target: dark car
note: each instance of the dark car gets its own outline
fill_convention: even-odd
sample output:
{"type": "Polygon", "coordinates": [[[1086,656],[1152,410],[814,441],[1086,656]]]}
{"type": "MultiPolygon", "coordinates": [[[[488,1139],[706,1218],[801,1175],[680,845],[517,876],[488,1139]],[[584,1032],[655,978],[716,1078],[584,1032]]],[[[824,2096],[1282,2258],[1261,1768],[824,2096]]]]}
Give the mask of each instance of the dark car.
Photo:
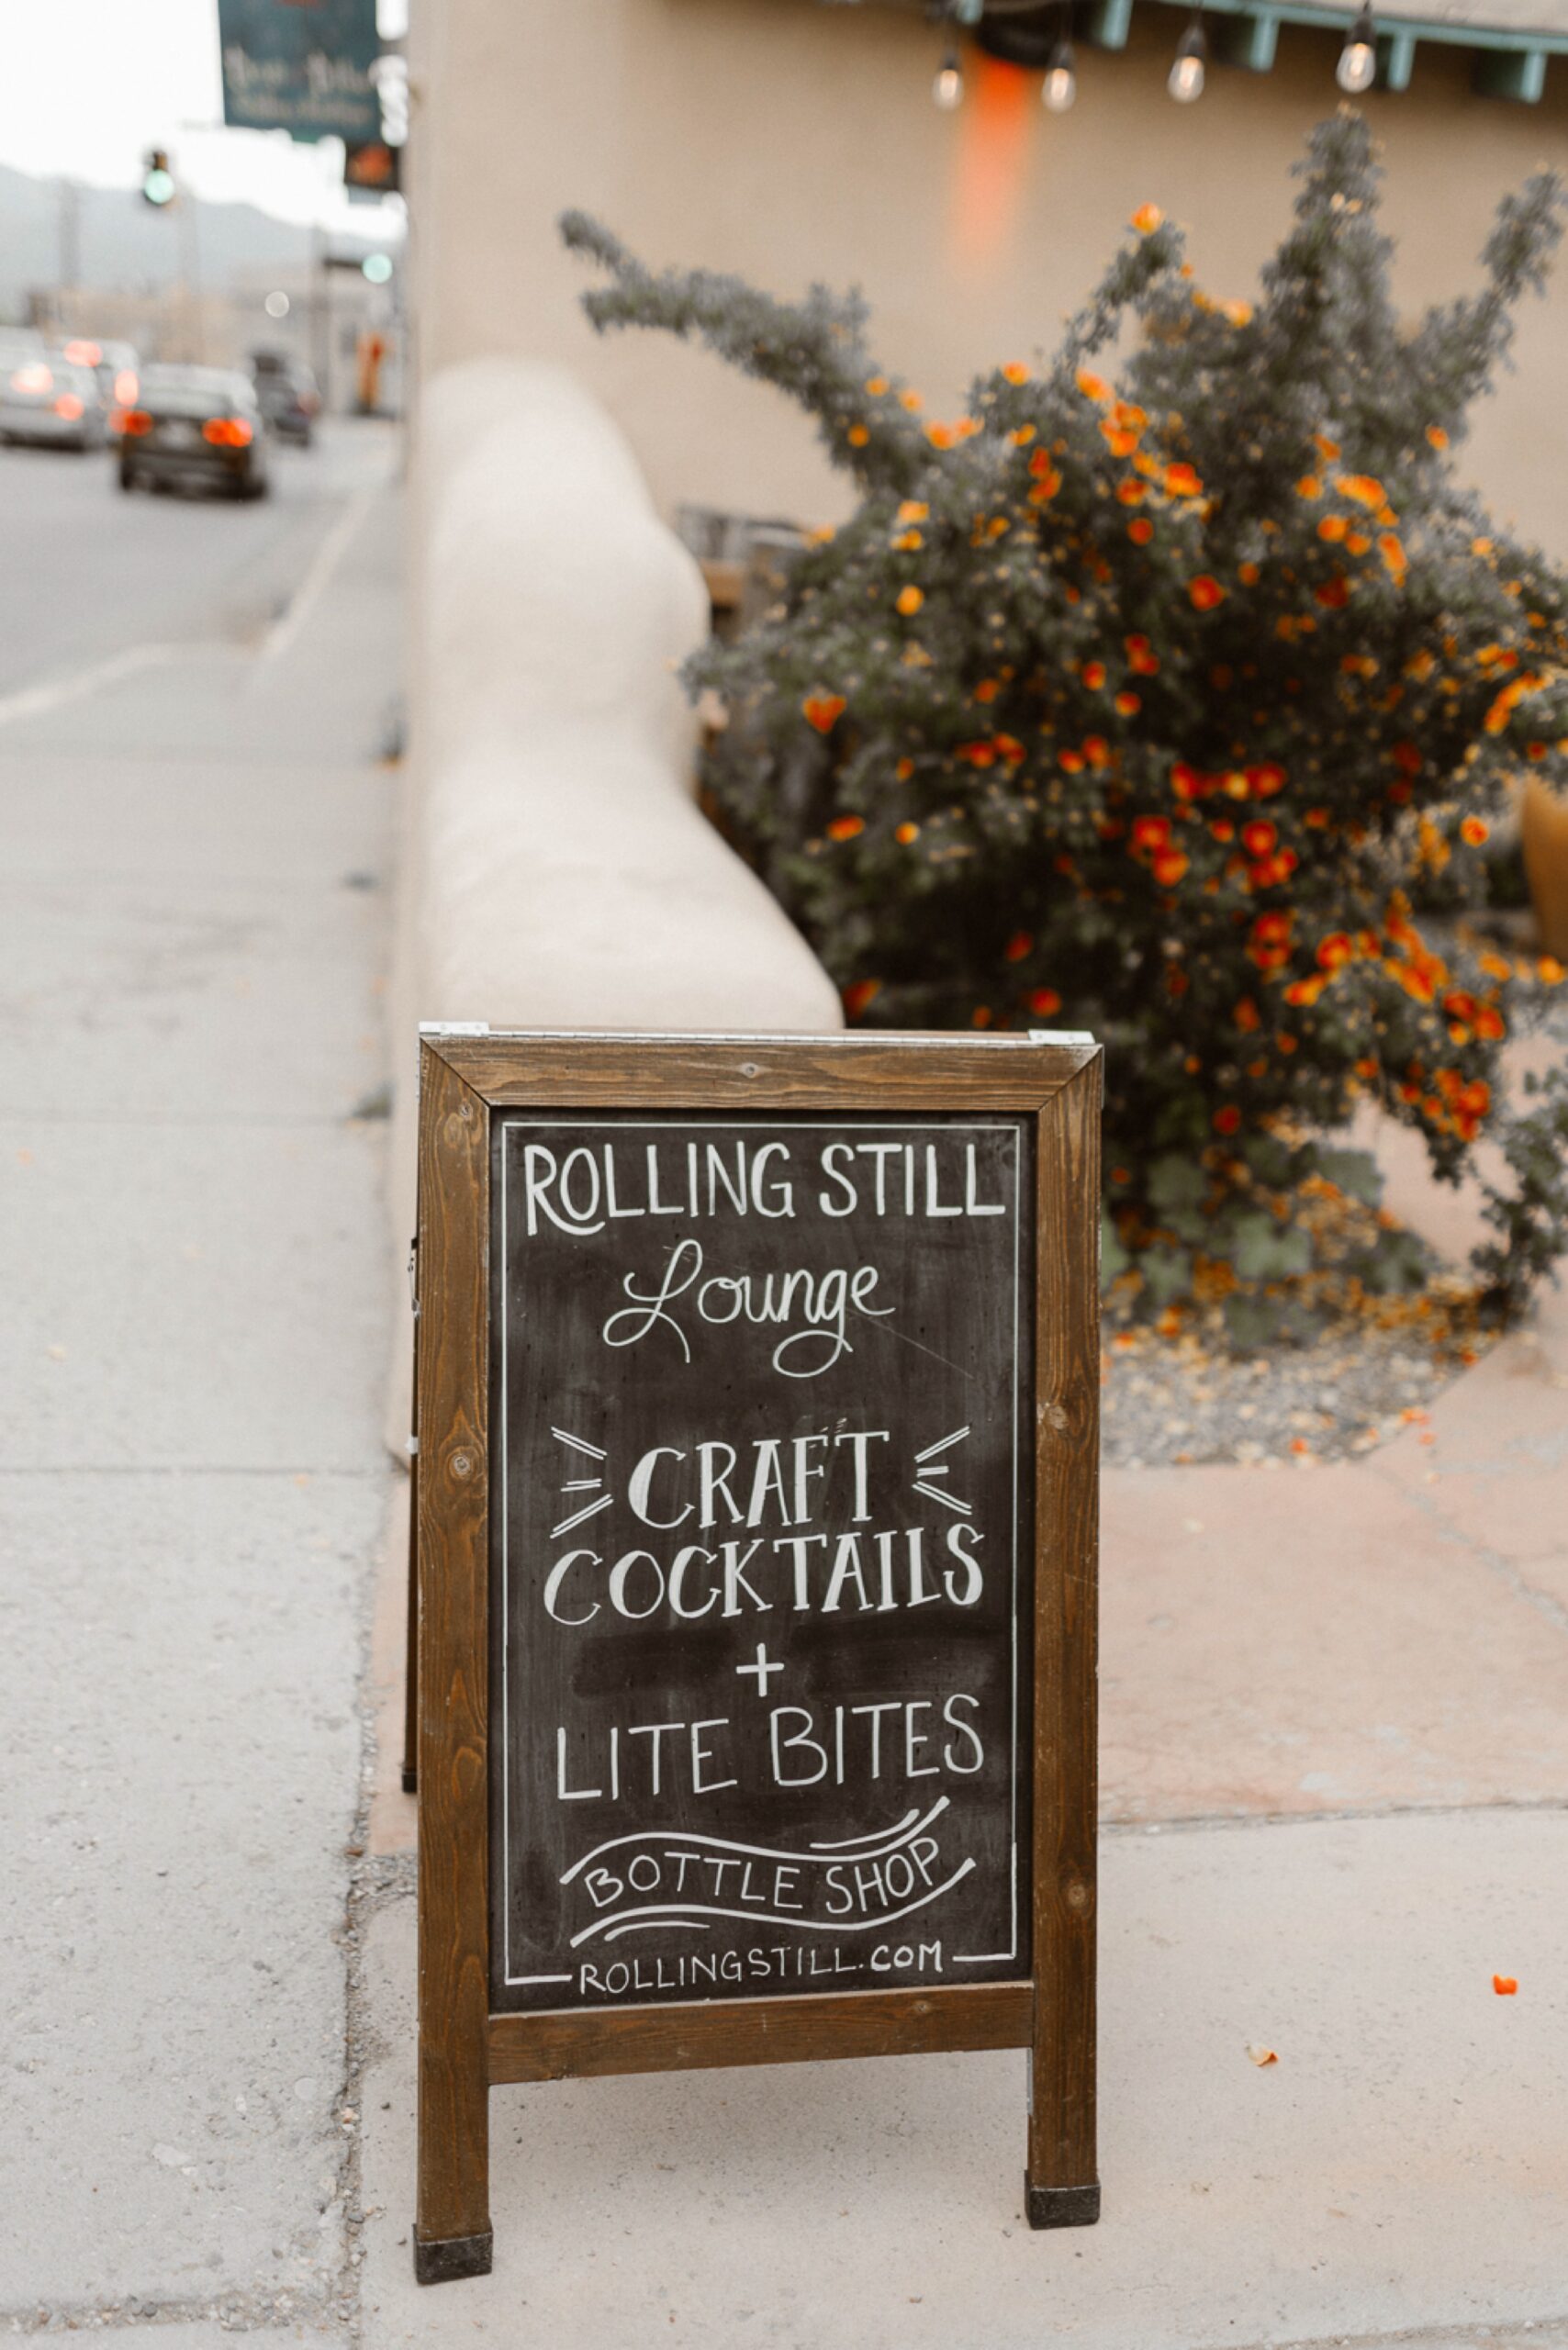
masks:
{"type": "Polygon", "coordinates": [[[252,380],[258,403],[269,427],[280,436],[308,449],[321,404],[316,379],[308,365],[279,352],[255,352],[252,358],[252,380]]]}
{"type": "Polygon", "coordinates": [[[239,498],[258,498],[267,492],[264,423],[248,379],[238,372],[194,366],[160,365],[141,371],[137,404],[116,410],[110,426],[119,449],[118,481],[127,491],[145,483],[155,489],[185,484],[213,487],[239,498]]]}

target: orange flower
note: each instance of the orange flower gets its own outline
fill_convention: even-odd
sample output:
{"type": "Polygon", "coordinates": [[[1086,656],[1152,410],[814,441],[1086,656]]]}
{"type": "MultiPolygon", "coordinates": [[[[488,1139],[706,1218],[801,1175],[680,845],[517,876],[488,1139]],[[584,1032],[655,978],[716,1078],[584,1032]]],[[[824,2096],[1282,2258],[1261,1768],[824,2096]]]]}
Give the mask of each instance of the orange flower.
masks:
{"type": "Polygon", "coordinates": [[[1092,690],[1097,690],[1104,685],[1106,674],[1103,663],[1098,660],[1091,660],[1082,666],[1081,676],[1085,686],[1092,690]]]}
{"type": "Polygon", "coordinates": [[[906,526],[923,522],[929,519],[929,508],[927,503],[920,500],[906,500],[900,504],[895,520],[902,525],[906,526]]]}
{"type": "Polygon", "coordinates": [[[1203,481],[1191,464],[1183,462],[1171,464],[1165,468],[1162,484],[1168,493],[1174,496],[1197,497],[1203,493],[1203,481]]]}
{"type": "Polygon", "coordinates": [[[1327,977],[1322,974],[1291,982],[1285,989],[1285,1001],[1294,1006],[1310,1006],[1315,1004],[1327,984],[1327,977]]]}
{"type": "Polygon", "coordinates": [[[1467,844],[1473,846],[1481,846],[1489,837],[1489,826],[1484,819],[1470,814],[1462,820],[1460,827],[1461,837],[1467,844]]]}
{"type": "Polygon", "coordinates": [[[1163,887],[1175,887],[1189,870],[1189,858],[1178,849],[1167,849],[1153,857],[1152,869],[1156,880],[1163,887]]]}
{"type": "Polygon", "coordinates": [[[1170,820],[1160,815],[1142,815],[1134,820],[1130,842],[1134,850],[1146,849],[1159,851],[1168,847],[1170,841],[1170,820]]]}
{"type": "Polygon", "coordinates": [[[1320,539],[1331,543],[1342,541],[1347,534],[1348,525],[1344,518],[1336,514],[1329,514],[1321,519],[1316,527],[1316,532],[1320,539]]]}
{"type": "Polygon", "coordinates": [[[1402,582],[1408,568],[1408,560],[1400,539],[1393,532],[1385,532],[1379,535],[1378,546],[1385,566],[1397,584],[1402,582]]]}
{"type": "Polygon", "coordinates": [[[902,845],[908,845],[918,838],[920,827],[914,822],[906,821],[896,827],[894,836],[896,841],[902,845]]]}
{"type": "Polygon", "coordinates": [[[913,760],[906,756],[901,758],[897,763],[894,770],[896,778],[900,781],[907,781],[913,773],[914,766],[913,760]]]}
{"type": "Polygon", "coordinates": [[[1145,202],[1137,208],[1131,218],[1130,225],[1141,235],[1148,235],[1158,229],[1162,224],[1164,216],[1160,208],[1151,202],[1145,202]]]}
{"type": "Polygon", "coordinates": [[[1125,689],[1116,693],[1114,699],[1114,705],[1119,714],[1129,717],[1137,714],[1141,709],[1141,699],[1137,693],[1125,689]]]}
{"type": "Polygon", "coordinates": [[[1327,609],[1341,609],[1348,603],[1350,592],[1349,583],[1344,575],[1336,573],[1327,580],[1318,585],[1314,592],[1317,601],[1327,609]]]}
{"type": "Polygon", "coordinates": [[[1324,971],[1332,974],[1351,960],[1355,952],[1353,941],[1347,933],[1339,932],[1326,935],[1319,943],[1316,950],[1316,957],[1324,971]]]}
{"type": "Polygon", "coordinates": [[[1077,387],[1084,397],[1097,403],[1108,402],[1112,397],[1111,388],[1103,379],[1087,371],[1080,371],[1076,377],[1077,387]]]}
{"type": "Polygon", "coordinates": [[[1036,437],[1036,428],[1032,424],[1026,424],[1016,429],[1011,433],[1010,438],[1014,445],[1021,447],[1025,446],[1036,437]]]}
{"type": "Polygon", "coordinates": [[[862,447],[868,444],[869,438],[868,429],[863,424],[856,423],[848,428],[847,438],[851,446],[862,447]]]}
{"type": "Polygon", "coordinates": [[[1339,494],[1375,510],[1383,507],[1386,502],[1386,493],[1382,484],[1372,476],[1350,475],[1339,476],[1336,486],[1339,494]]]}
{"type": "Polygon", "coordinates": [[[1014,934],[1008,941],[1003,950],[1005,958],[1014,962],[1025,959],[1032,950],[1034,941],[1030,934],[1020,932],[1014,934]]]}
{"type": "Polygon", "coordinates": [[[1029,502],[1038,505],[1048,502],[1056,496],[1061,486],[1062,476],[1057,469],[1047,464],[1028,492],[1029,502]]]}
{"type": "Polygon", "coordinates": [[[1248,301],[1238,298],[1222,302],[1220,306],[1221,312],[1233,327],[1239,329],[1249,323],[1253,315],[1253,308],[1248,301]]]}
{"type": "Polygon", "coordinates": [[[1172,764],[1170,774],[1170,786],[1173,795],[1183,801],[1191,801],[1200,796],[1200,779],[1195,770],[1185,762],[1178,761],[1172,764]]]}
{"type": "Polygon", "coordinates": [[[1242,1030],[1250,1032],[1259,1028],[1260,1024],[1260,1015],[1255,1002],[1249,997],[1242,997],[1233,1009],[1233,1019],[1236,1025],[1242,1030]]]}
{"type": "Polygon", "coordinates": [[[973,699],[983,704],[994,700],[1001,690],[1000,681],[993,678],[984,678],[974,688],[973,699]]]}
{"type": "Polygon", "coordinates": [[[884,375],[876,375],[867,380],[865,386],[866,393],[872,397],[879,397],[886,394],[890,387],[888,380],[884,375]]]}
{"type": "Polygon", "coordinates": [[[1277,845],[1278,837],[1276,827],[1271,822],[1264,821],[1255,821],[1243,827],[1241,837],[1243,845],[1250,857],[1260,858],[1269,856],[1277,845]]]}
{"type": "Polygon", "coordinates": [[[924,599],[924,592],[916,586],[910,584],[902,588],[896,599],[896,609],[903,617],[913,617],[923,606],[924,599]]]}
{"type": "Polygon", "coordinates": [[[1426,438],[1433,449],[1440,452],[1450,446],[1450,436],[1444,429],[1437,425],[1429,425],[1426,430],[1426,438]]]}
{"type": "Polygon", "coordinates": [[[852,1019],[863,1012],[880,990],[881,982],[874,978],[853,982],[843,990],[843,1002],[847,1013],[852,1019]]]}
{"type": "Polygon", "coordinates": [[[1121,457],[1130,456],[1137,446],[1137,434],[1110,420],[1102,420],[1099,428],[1113,454],[1121,457]]]}
{"type": "Polygon", "coordinates": [[[1250,587],[1257,584],[1260,576],[1260,567],[1256,562],[1245,561],[1238,565],[1238,576],[1242,584],[1250,587]]]}
{"type": "Polygon", "coordinates": [[[1537,967],[1538,979],[1544,984],[1553,986],[1561,983],[1565,976],[1564,966],[1553,957],[1547,956],[1540,958],[1537,967]]]}
{"type": "Polygon", "coordinates": [[[1159,667],[1159,659],[1151,651],[1148,638],[1140,634],[1132,634],[1125,638],[1124,642],[1129,666],[1136,674],[1154,675],[1159,667]]]}
{"type": "Polygon", "coordinates": [[[1127,535],[1136,545],[1148,545],[1154,534],[1154,524],[1146,517],[1137,517],[1127,525],[1127,535]]]}
{"type": "Polygon", "coordinates": [[[1188,583],[1188,593],[1194,609],[1200,611],[1207,611],[1217,606],[1225,598],[1226,592],[1218,580],[1211,575],[1202,573],[1188,583]]]}
{"type": "Polygon", "coordinates": [[[1321,434],[1314,434],[1314,443],[1322,458],[1327,462],[1333,462],[1340,455],[1340,445],[1321,434]]]}
{"type": "Polygon", "coordinates": [[[808,722],[817,731],[824,735],[829,733],[846,707],[846,698],[840,695],[813,695],[806,698],[801,706],[808,722]]]}
{"type": "Polygon", "coordinates": [[[846,814],[834,818],[826,827],[828,836],[834,841],[845,841],[854,838],[865,830],[864,820],[857,815],[846,814]]]}
{"type": "Polygon", "coordinates": [[[1226,1104],[1214,1113],[1212,1123],[1215,1131],[1222,1135],[1230,1136],[1238,1132],[1241,1124],[1241,1112],[1236,1104],[1226,1104]]]}
{"type": "Polygon", "coordinates": [[[1315,500],[1322,496],[1322,482],[1317,476],[1310,474],[1299,478],[1295,485],[1296,494],[1305,499],[1315,500]]]}
{"type": "Polygon", "coordinates": [[[1115,494],[1119,502],[1130,506],[1143,503],[1148,495],[1148,485],[1140,480],[1129,478],[1121,482],[1117,487],[1115,494]]]}
{"type": "Polygon", "coordinates": [[[913,389],[906,389],[899,395],[900,404],[909,412],[917,412],[923,405],[922,396],[913,389]]]}
{"type": "Polygon", "coordinates": [[[1028,1008],[1036,1014],[1047,1016],[1060,1011],[1062,1001],[1060,996],[1054,989],[1043,988],[1032,992],[1027,999],[1028,1008]]]}
{"type": "Polygon", "coordinates": [[[1246,770],[1247,779],[1257,797],[1277,796],[1285,787],[1286,778],[1283,768],[1273,763],[1265,763],[1246,770]]]}
{"type": "Polygon", "coordinates": [[[1002,373],[1006,381],[1019,386],[1029,380],[1029,369],[1021,363],[1009,363],[1002,367],[1002,373]]]}

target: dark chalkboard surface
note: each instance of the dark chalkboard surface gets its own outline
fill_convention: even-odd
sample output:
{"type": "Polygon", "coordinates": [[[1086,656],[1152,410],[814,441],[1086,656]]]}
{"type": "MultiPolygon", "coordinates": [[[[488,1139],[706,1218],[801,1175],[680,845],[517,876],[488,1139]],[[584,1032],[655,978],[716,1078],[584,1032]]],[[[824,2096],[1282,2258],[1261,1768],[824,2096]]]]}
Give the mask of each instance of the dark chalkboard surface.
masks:
{"type": "Polygon", "coordinates": [[[969,1984],[1029,1975],[1031,1897],[1035,1117],[1003,1113],[571,1112],[523,1108],[491,1118],[490,1976],[497,2012],[969,1984]]]}
{"type": "Polygon", "coordinates": [[[489,2268],[489,2098],[505,2085],[645,2072],[1010,2048],[1029,2052],[1025,2210],[1033,2229],[1090,2224],[1100,2212],[1095,2143],[1099,1048],[1082,1035],[588,1035],[503,1034],[474,1023],[420,1032],[410,1632],[417,1652],[406,1774],[419,1789],[419,2122],[415,2276],[430,2283],[489,2268]]]}

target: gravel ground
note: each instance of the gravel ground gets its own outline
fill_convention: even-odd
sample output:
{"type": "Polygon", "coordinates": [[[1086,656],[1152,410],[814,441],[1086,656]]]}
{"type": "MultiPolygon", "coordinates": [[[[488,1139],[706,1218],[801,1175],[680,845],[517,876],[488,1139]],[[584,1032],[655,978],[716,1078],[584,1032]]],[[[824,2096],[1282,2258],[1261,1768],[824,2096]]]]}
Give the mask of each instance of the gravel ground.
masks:
{"type": "Polygon", "coordinates": [[[1457,1283],[1446,1296],[1336,1317],[1313,1343],[1239,1358],[1229,1352],[1218,1308],[1199,1309],[1175,1332],[1122,1325],[1109,1314],[1103,1374],[1103,1457],[1107,1466],[1136,1467],[1221,1461],[1297,1462],[1360,1455],[1424,1417],[1435,1396],[1495,1342],[1495,1333],[1475,1329],[1457,1283]]]}

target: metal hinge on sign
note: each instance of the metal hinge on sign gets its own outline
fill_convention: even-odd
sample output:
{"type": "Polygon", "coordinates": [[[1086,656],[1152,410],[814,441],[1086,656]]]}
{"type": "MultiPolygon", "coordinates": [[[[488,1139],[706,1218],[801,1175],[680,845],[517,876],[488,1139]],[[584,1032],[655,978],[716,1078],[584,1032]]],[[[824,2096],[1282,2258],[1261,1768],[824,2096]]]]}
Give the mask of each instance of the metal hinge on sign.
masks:
{"type": "Polygon", "coordinates": [[[417,1237],[410,1241],[409,1252],[407,1263],[410,1309],[412,1315],[417,1318],[420,1311],[417,1291],[417,1259],[418,1242],[417,1237]]]}

